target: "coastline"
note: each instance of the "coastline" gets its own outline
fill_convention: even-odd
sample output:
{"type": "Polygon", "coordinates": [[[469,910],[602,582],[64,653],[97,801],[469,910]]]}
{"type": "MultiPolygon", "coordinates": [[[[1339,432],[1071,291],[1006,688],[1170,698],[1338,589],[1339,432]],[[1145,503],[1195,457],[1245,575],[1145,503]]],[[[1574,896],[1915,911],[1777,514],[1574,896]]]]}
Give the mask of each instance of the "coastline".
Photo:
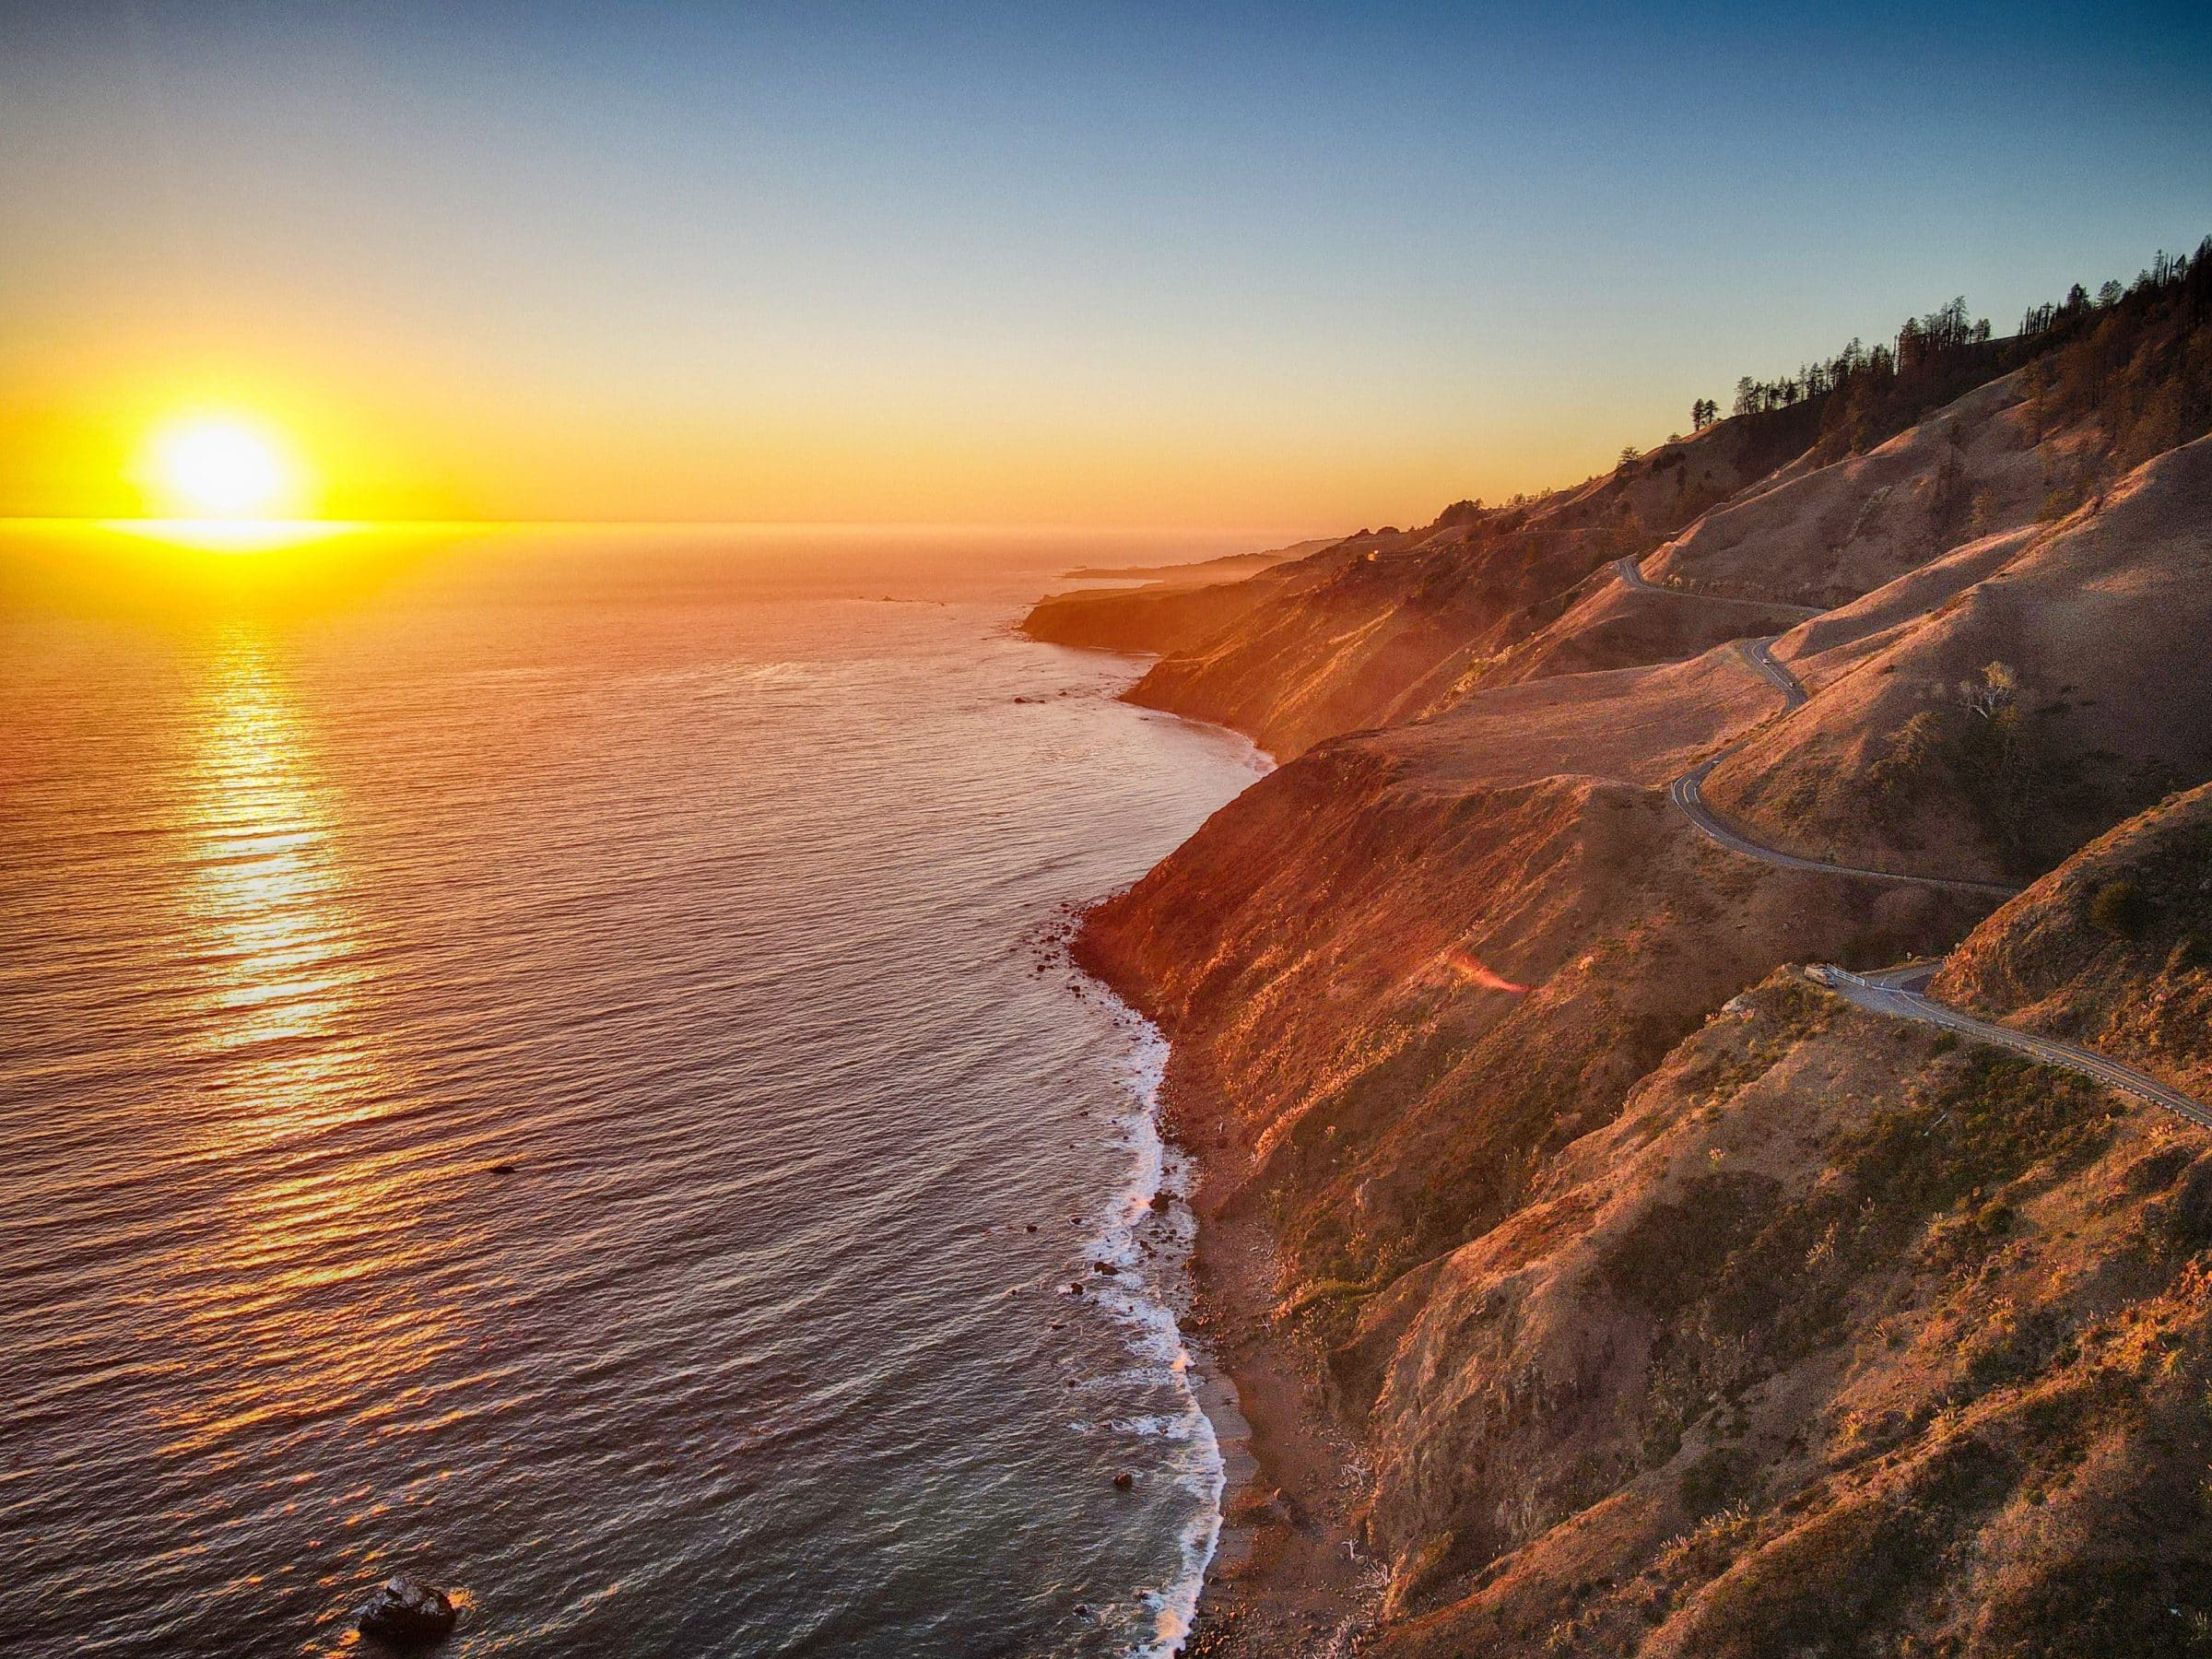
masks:
{"type": "Polygon", "coordinates": [[[1188,1204],[1190,1159],[1162,1133],[1159,1102],[1171,1046],[1156,1026],[1100,979],[1078,967],[1077,971],[1109,1006],[1115,1026],[1131,1038],[1134,1049],[1121,1079],[1133,1107],[1123,1126],[1134,1162],[1118,1214],[1090,1243],[1098,1260],[1113,1265],[1095,1294],[1097,1305],[1124,1325],[1131,1354],[1176,1381],[1184,1408],[1179,1426],[1152,1430],[1171,1442],[1195,1443],[1196,1459],[1177,1470],[1174,1482],[1203,1506],[1176,1538],[1182,1571],[1165,1591],[1140,1594],[1156,1622],[1151,1640],[1135,1651],[1145,1659],[1170,1659],[1184,1651],[1207,1578],[1219,1551],[1231,1475],[1223,1436],[1241,1428],[1232,1399],[1223,1400],[1208,1383],[1215,1368],[1194,1352],[1188,1331],[1191,1259],[1198,1228],[1188,1204]]]}
{"type": "MultiPolygon", "coordinates": [[[[1190,1265],[1194,1311],[1189,1332],[1242,1431],[1224,1497],[1221,1543],[1201,1593],[1185,1653],[1192,1659],[1294,1659],[1349,1654],[1373,1621],[1384,1585],[1379,1565],[1362,1553],[1359,1512],[1363,1494],[1359,1448],[1320,1396],[1319,1378],[1304,1354],[1270,1317],[1277,1299],[1277,1255],[1265,1223],[1222,1201],[1229,1171],[1206,1156],[1199,1103],[1180,1099],[1171,1069],[1163,1122],[1198,1176],[1191,1202],[1197,1229],[1190,1265]]],[[[1227,1460],[1229,1439],[1216,1419],[1227,1460]]]]}
{"type": "Polygon", "coordinates": [[[1174,1279],[1133,1295],[1122,1288],[1115,1314],[1158,1339],[1136,1344],[1139,1355],[1182,1372],[1192,1408],[1206,1427],[1217,1480],[1206,1536],[1182,1538],[1191,1592],[1161,1599],[1162,1630],[1147,1653],[1211,1659],[1324,1659],[1350,1654],[1374,1618],[1384,1586],[1381,1567],[1361,1553],[1359,1455],[1355,1442],[1322,1400],[1316,1370],[1270,1317],[1277,1299],[1277,1253],[1265,1223],[1221,1201],[1229,1171],[1207,1157],[1204,1118],[1171,1099],[1174,1045],[1121,989],[1079,959],[1080,920],[1069,948],[1073,964],[1132,1028],[1138,1050],[1125,1078],[1135,1109],[1127,1124],[1137,1163],[1118,1219],[1092,1241],[1125,1270],[1140,1270],[1137,1237],[1154,1215],[1157,1194],[1187,1217],[1189,1243],[1174,1279]]]}
{"type": "MultiPolygon", "coordinates": [[[[1317,1368],[1270,1316],[1277,1299],[1277,1253],[1264,1219],[1240,1213],[1218,1103],[1192,1097],[1179,1078],[1173,1041],[1152,1021],[1135,986],[1119,982],[1082,948],[1092,901],[1079,908],[1067,949],[1077,968],[1141,1022],[1163,1050],[1148,1103],[1152,1123],[1188,1176],[1188,1192],[1166,1188],[1189,1207],[1194,1233],[1186,1264],[1188,1306],[1179,1324],[1196,1406],[1211,1425],[1223,1472],[1218,1535],[1205,1562],[1188,1632],[1162,1651],[1199,1659],[1325,1659],[1350,1654],[1375,1621],[1386,1583],[1382,1567],[1363,1553],[1359,1509],[1364,1496],[1359,1449],[1323,1398],[1317,1368]]],[[[1132,705],[1194,727],[1228,732],[1250,744],[1249,734],[1141,704],[1132,705]]],[[[1277,762],[1254,743],[1264,776],[1277,762]]]]}

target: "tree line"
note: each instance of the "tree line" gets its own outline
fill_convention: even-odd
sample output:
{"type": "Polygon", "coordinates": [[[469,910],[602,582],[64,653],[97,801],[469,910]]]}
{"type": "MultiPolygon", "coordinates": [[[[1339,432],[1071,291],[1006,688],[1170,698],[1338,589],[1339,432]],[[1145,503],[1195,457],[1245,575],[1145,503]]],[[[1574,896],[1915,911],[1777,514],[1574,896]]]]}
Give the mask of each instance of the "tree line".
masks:
{"type": "MultiPolygon", "coordinates": [[[[1801,365],[1796,373],[1767,382],[1743,376],[1737,382],[1732,414],[1740,417],[1767,413],[1850,389],[1860,383],[1923,374],[1952,355],[1990,343],[1993,326],[1985,317],[1970,323],[1966,300],[1961,296],[1924,316],[1904,321],[1892,346],[1878,344],[1869,350],[1856,336],[1831,359],[1801,365]]],[[[1714,406],[1708,399],[1693,405],[1693,423],[1701,408],[1711,419],[1714,406]]]]}
{"type": "MultiPolygon", "coordinates": [[[[1980,382],[2057,352],[2101,332],[2106,345],[2095,354],[2078,350],[2069,390],[2051,400],[2054,406],[2081,406],[2093,399],[2079,384],[2116,372],[2112,360],[2124,353],[2124,340],[2157,319],[2183,347],[2212,316],[2212,236],[2191,255],[2159,254],[2130,287],[2108,280],[2094,296],[2077,283],[2063,300],[2029,308],[2016,335],[1995,339],[1987,318],[1971,319],[1964,297],[1903,324],[1892,341],[1867,347],[1856,337],[1832,357],[1769,381],[1745,376],[1736,384],[1731,417],[1764,422],[1784,415],[1811,424],[1807,435],[1822,461],[1868,449],[1980,382]]],[[[2166,394],[2159,406],[2159,432],[2182,431],[2198,419],[2197,359],[2186,349],[2165,366],[2135,362],[2129,381],[2138,402],[2159,402],[2141,382],[2163,377],[2166,394]]],[[[1701,431],[1721,418],[1714,400],[1700,397],[1690,406],[1692,430],[1701,431]]]]}

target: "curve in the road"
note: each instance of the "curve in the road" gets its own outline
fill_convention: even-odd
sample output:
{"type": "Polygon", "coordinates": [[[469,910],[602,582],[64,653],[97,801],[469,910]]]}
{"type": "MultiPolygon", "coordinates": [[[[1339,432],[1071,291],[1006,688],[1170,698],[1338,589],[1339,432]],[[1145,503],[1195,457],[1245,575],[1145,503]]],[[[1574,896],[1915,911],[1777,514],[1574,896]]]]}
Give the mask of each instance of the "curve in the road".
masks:
{"type": "Polygon", "coordinates": [[[1863,976],[1832,965],[1819,964],[1807,971],[1810,977],[1842,999],[1867,1010],[1931,1025],[2018,1052],[2050,1065],[2066,1068],[2206,1127],[2212,1127],[2212,1109],[2141,1071],[2080,1045],[1981,1020],[1930,999],[1922,989],[1941,964],[1920,961],[1863,976]]]}
{"type": "MultiPolygon", "coordinates": [[[[1937,1003],[1924,994],[1924,986],[1943,966],[1940,959],[1919,959],[1865,976],[1825,963],[1807,970],[1810,978],[1857,1006],[1938,1027],[2062,1066],[2206,1127],[2212,1127],[2212,1108],[2124,1064],[2074,1043],[1983,1021],[1937,1003]]],[[[1713,812],[1702,798],[1701,784],[1715,767],[1749,739],[1747,735],[1672,781],[1668,798],[1700,832],[1727,849],[1781,867],[2006,898],[2022,889],[1996,883],[1905,875],[1811,860],[1750,841],[1713,812]]],[[[1806,703],[1809,694],[1800,679],[1771,653],[1777,636],[1740,639],[1733,642],[1745,664],[1782,693],[1785,714],[1806,703]]],[[[1717,598],[1659,586],[1645,580],[1636,559],[1624,557],[1614,569],[1630,588],[1684,598],[1717,598]]],[[[1779,606],[1816,617],[1821,612],[1799,606],[1779,606]]],[[[1722,603],[1765,603],[1723,598],[1722,603]]]]}
{"type": "MultiPolygon", "coordinates": [[[[1926,877],[1836,864],[1790,853],[1751,840],[1725,821],[1706,804],[1700,792],[1707,775],[1745,742],[1747,736],[1716,753],[1669,783],[1669,799],[1698,830],[1725,848],[1776,866],[1854,878],[2008,898],[2022,889],[2011,885],[1966,879],[1926,877]]],[[[1740,638],[1733,643],[1745,665],[1774,687],[1783,698],[1785,714],[1804,705],[1810,696],[1801,679],[1771,654],[1779,635],[1740,638]]],[[[1632,588],[1689,599],[1712,599],[1715,597],[1656,586],[1644,578],[1634,558],[1622,558],[1613,567],[1621,580],[1632,588]]],[[[1824,613],[1803,606],[1779,606],[1817,616],[1824,613]]],[[[1729,599],[1724,603],[1765,603],[1729,599]]]]}
{"type": "Polygon", "coordinates": [[[1753,606],[1771,611],[1787,612],[1809,618],[1826,614],[1821,608],[1783,602],[1741,596],[1707,594],[1654,583],[1643,575],[1638,558],[1625,557],[1615,561],[1614,570],[1624,584],[1638,592],[1662,594],[1679,599],[1753,606]]]}
{"type": "Polygon", "coordinates": [[[1700,832],[1725,848],[1777,866],[1855,878],[2007,898],[2023,889],[2008,885],[1959,878],[1936,877],[1839,865],[1793,854],[1750,840],[1726,822],[1702,799],[1701,787],[1706,776],[1740,745],[1733,745],[1673,781],[1669,787],[1669,800],[1700,832]]]}
{"type": "Polygon", "coordinates": [[[1772,656],[1771,649],[1779,635],[1761,638],[1746,638],[1735,641],[1736,647],[1750,666],[1782,692],[1785,703],[1784,713],[1793,711],[1809,700],[1809,692],[1795,674],[1772,656]]]}

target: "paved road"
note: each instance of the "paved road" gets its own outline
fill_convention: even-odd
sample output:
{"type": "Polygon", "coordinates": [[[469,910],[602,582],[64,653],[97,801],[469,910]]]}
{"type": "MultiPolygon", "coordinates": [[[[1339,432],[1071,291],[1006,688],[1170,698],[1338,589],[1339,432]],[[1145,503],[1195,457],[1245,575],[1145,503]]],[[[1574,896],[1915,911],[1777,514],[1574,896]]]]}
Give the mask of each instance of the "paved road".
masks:
{"type": "MultiPolygon", "coordinates": [[[[1808,969],[1808,976],[1853,1005],[1874,1011],[1933,1025],[2073,1071],[2206,1127],[2212,1127],[2212,1110],[2142,1072],[2079,1045],[1987,1022],[1949,1008],[1925,996],[1924,987],[1943,965],[1941,959],[1922,959],[1863,976],[1826,963],[1808,969]]],[[[1904,875],[1821,862],[1785,853],[1747,839],[1714,813],[1702,798],[1701,786],[1712,769],[1748,740],[1746,736],[1675,780],[1669,786],[1669,799],[1704,835],[1733,851],[1785,868],[2009,898],[2022,889],[2002,884],[1904,875]]],[[[1734,641],[1745,663],[1783,694],[1785,713],[1806,704],[1809,693],[1795,675],[1771,653],[1778,635],[1734,641]]],[[[1634,589],[1688,598],[1714,598],[1649,583],[1634,559],[1623,558],[1614,567],[1623,582],[1634,589]]],[[[1817,616],[1823,613],[1798,606],[1775,606],[1817,616]]]]}
{"type": "Polygon", "coordinates": [[[1625,557],[1614,562],[1614,570],[1623,583],[1635,591],[1669,595],[1676,598],[1753,606],[1769,611],[1783,611],[1808,618],[1825,615],[1821,608],[1763,599],[1707,594],[1654,583],[1643,576],[1638,559],[1625,557]]]}
{"type": "Polygon", "coordinates": [[[1736,641],[1736,647],[1751,667],[1776,687],[1785,699],[1785,713],[1807,702],[1809,694],[1800,679],[1771,655],[1771,648],[1779,635],[1763,638],[1747,638],[1736,641]]]}
{"type": "Polygon", "coordinates": [[[2044,1063],[2069,1069],[2206,1127],[2212,1127],[2212,1109],[2142,1072],[2080,1045],[1981,1020],[1931,1000],[1922,990],[1942,963],[1920,960],[1863,976],[1825,963],[1807,970],[1810,977],[1850,1003],[1871,1011],[1925,1023],[2021,1053],[2044,1063]]]}
{"type": "Polygon", "coordinates": [[[2023,889],[1995,883],[1902,874],[1819,861],[1780,851],[1747,838],[1716,814],[1702,799],[1701,785],[1711,771],[1740,745],[1732,746],[1675,780],[1669,786],[1669,799],[1700,832],[1729,850],[1783,867],[1871,880],[2008,898],[2023,889]]]}
{"type": "MultiPolygon", "coordinates": [[[[1851,877],[2007,898],[2022,890],[2017,887],[1991,882],[1915,876],[1835,864],[1795,855],[1752,841],[1725,821],[1704,802],[1700,789],[1710,772],[1749,738],[1746,736],[1672,782],[1668,798],[1702,834],[1732,851],[1783,867],[1851,877]]],[[[1810,697],[1801,679],[1771,654],[1778,635],[1738,639],[1734,645],[1747,666],[1775,688],[1783,698],[1785,713],[1803,706],[1810,697]]],[[[1656,586],[1643,578],[1636,559],[1624,558],[1615,562],[1615,571],[1624,583],[1637,590],[1667,594],[1685,599],[1711,599],[1714,596],[1656,586]]],[[[1777,606],[1810,616],[1824,614],[1807,607],[1777,606]]],[[[1730,603],[1767,603],[1726,600],[1730,603]]]]}

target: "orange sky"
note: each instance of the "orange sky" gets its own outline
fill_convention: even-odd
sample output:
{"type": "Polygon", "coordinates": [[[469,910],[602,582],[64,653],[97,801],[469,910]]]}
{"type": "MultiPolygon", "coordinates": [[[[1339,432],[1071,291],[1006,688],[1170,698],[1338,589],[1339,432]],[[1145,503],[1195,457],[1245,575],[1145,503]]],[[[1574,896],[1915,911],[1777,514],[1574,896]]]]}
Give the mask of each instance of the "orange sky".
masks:
{"type": "Polygon", "coordinates": [[[152,7],[87,0],[0,17],[0,515],[117,515],[149,510],[135,460],[160,422],[203,409],[260,421],[284,436],[318,484],[312,507],[329,515],[1242,526],[1296,535],[1426,519],[1450,500],[1574,482],[1687,425],[1689,402],[1868,337],[1961,291],[2004,330],[2024,307],[2195,242],[2212,220],[2203,39],[2106,15],[2024,29],[2008,6],[1962,13],[1905,56],[1841,11],[1756,18],[1691,1],[1652,8],[1312,7],[1289,24],[1230,8],[794,7],[230,4],[152,7]]]}
{"type": "Polygon", "coordinates": [[[0,503],[18,514],[118,516],[161,509],[136,477],[149,433],[183,414],[235,416],[266,428],[296,453],[308,478],[311,511],[336,517],[642,518],[1238,525],[1293,531],[1432,510],[1461,492],[1590,471],[1588,423],[1559,416],[1483,432],[1479,409],[1465,410],[1457,430],[1439,430],[1433,409],[1373,405],[1362,413],[1291,386],[1257,406],[1236,384],[1180,383],[1159,401],[1096,357],[1043,375],[948,360],[904,374],[843,367],[789,368],[770,382],[758,363],[735,368],[727,384],[671,375],[649,356],[603,379],[562,380],[443,336],[376,335],[332,317],[288,316],[282,295],[261,297],[248,320],[150,319],[143,329],[116,329],[96,313],[6,365],[15,394],[0,408],[0,503]]]}

